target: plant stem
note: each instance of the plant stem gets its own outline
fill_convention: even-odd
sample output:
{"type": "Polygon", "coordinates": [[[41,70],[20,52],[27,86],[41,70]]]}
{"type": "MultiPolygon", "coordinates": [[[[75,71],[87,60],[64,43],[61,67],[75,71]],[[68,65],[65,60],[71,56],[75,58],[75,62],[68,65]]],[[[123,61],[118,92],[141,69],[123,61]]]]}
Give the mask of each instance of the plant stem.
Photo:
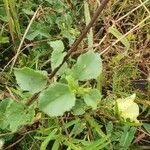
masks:
{"type": "MultiPolygon", "coordinates": [[[[65,57],[64,57],[63,61],[58,67],[54,69],[54,71],[50,74],[49,79],[52,79],[55,75],[57,72],[68,59],[72,53],[72,52],[76,51],[77,48],[80,43],[86,35],[95,22],[102,11],[105,7],[109,1],[110,0],[103,0],[101,3],[101,4],[98,8],[90,22],[85,28],[76,41],[75,41],[65,57]]],[[[35,93],[31,98],[27,100],[26,105],[29,106],[36,100],[41,92],[37,92],[39,93],[35,93]]]]}
{"type": "Polygon", "coordinates": [[[55,68],[51,74],[50,73],[49,79],[52,79],[58,71],[62,66],[68,59],[73,52],[76,51],[76,50],[78,46],[81,42],[85,36],[86,36],[90,29],[96,21],[98,17],[102,11],[106,6],[109,1],[110,0],[103,0],[101,3],[101,4],[96,11],[90,22],[85,28],[76,41],[75,41],[70,49],[64,58],[62,63],[56,68],[55,68]]]}

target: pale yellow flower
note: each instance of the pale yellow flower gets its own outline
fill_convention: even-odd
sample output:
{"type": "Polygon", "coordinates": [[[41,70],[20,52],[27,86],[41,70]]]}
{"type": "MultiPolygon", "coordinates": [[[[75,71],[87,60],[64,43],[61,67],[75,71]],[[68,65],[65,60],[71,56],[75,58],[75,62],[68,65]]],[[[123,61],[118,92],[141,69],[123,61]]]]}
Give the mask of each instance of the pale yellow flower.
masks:
{"type": "Polygon", "coordinates": [[[130,121],[135,121],[133,122],[139,123],[139,120],[138,122],[137,118],[139,114],[139,106],[134,102],[136,95],[134,94],[128,97],[123,99],[119,99],[115,102],[117,102],[117,105],[120,116],[126,120],[126,119],[130,119],[130,121]]]}

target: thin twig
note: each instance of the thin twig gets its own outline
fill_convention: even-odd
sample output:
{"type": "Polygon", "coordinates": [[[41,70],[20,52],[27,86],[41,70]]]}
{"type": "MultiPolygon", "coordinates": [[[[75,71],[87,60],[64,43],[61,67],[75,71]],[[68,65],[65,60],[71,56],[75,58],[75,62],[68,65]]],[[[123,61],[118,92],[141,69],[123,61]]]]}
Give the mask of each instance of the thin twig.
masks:
{"type": "Polygon", "coordinates": [[[100,55],[104,54],[105,53],[112,47],[122,40],[124,38],[130,33],[134,31],[147,20],[150,18],[150,15],[148,16],[139,23],[126,33],[123,35],[109,46],[100,53],[100,55]]]}
{"type": "Polygon", "coordinates": [[[13,147],[25,138],[26,134],[24,135],[19,139],[15,142],[10,145],[3,150],[5,150],[9,149],[13,147]]]}
{"type": "Polygon", "coordinates": [[[27,106],[29,106],[40,96],[38,95],[42,92],[37,92],[39,93],[35,93],[32,97],[27,100],[26,105],[27,106]]]}
{"type": "Polygon", "coordinates": [[[147,0],[145,1],[130,11],[123,16],[121,17],[117,20],[114,22],[116,23],[120,21],[131,14],[132,13],[143,5],[149,1],[150,0],[147,0]]]}
{"type": "Polygon", "coordinates": [[[38,12],[40,8],[40,6],[39,6],[34,14],[27,27],[21,41],[16,53],[16,54],[12,63],[11,67],[10,72],[12,72],[12,70],[18,57],[22,46],[26,36],[34,20],[35,19],[38,12]]]}
{"type": "Polygon", "coordinates": [[[65,128],[65,123],[63,117],[60,117],[63,127],[65,132],[69,139],[69,133],[66,127],[65,128]]]}

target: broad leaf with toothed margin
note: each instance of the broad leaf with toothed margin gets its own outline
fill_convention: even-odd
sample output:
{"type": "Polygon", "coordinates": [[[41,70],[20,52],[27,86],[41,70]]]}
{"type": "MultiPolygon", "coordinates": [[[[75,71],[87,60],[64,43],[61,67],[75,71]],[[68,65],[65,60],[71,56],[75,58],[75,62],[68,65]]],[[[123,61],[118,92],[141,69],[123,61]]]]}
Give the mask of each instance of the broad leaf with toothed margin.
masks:
{"type": "Polygon", "coordinates": [[[100,92],[96,89],[90,89],[87,93],[83,95],[84,99],[84,101],[87,105],[93,107],[91,108],[96,109],[99,102],[100,102],[101,98],[100,92]]]}
{"type": "Polygon", "coordinates": [[[52,70],[53,70],[61,64],[65,55],[66,55],[66,52],[62,52],[64,51],[64,45],[62,41],[61,40],[57,40],[55,41],[49,42],[50,46],[54,49],[53,50],[51,57],[51,62],[52,70]]]}
{"type": "Polygon", "coordinates": [[[83,81],[91,79],[95,79],[101,74],[102,70],[102,62],[100,57],[99,54],[92,52],[94,51],[90,51],[86,53],[78,57],[80,58],[77,59],[77,63],[73,66],[72,70],[72,74],[71,74],[74,79],[78,80],[83,81]]]}
{"type": "Polygon", "coordinates": [[[75,104],[75,96],[70,90],[68,86],[68,85],[60,83],[57,83],[50,85],[47,89],[42,92],[39,97],[39,105],[41,110],[45,113],[50,116],[60,116],[64,114],[64,112],[71,110],[71,109],[75,104]]]}
{"type": "Polygon", "coordinates": [[[15,69],[14,73],[18,84],[22,90],[23,89],[25,91],[29,91],[33,93],[35,93],[41,91],[46,86],[48,77],[47,76],[47,72],[45,71],[38,71],[25,67],[20,69],[15,69]]]}
{"type": "Polygon", "coordinates": [[[9,106],[6,111],[6,120],[9,125],[9,130],[12,131],[17,131],[18,128],[22,126],[27,124],[32,123],[35,113],[33,106],[29,107],[30,108],[25,108],[25,106],[23,104],[19,103],[13,101],[9,106]]]}

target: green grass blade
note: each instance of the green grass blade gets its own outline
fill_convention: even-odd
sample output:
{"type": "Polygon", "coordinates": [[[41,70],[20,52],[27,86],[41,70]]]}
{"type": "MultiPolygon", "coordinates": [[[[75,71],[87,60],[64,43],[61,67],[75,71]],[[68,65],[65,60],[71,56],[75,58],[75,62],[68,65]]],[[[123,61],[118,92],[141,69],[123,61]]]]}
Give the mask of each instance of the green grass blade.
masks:
{"type": "Polygon", "coordinates": [[[19,21],[16,9],[15,5],[15,1],[13,0],[9,0],[9,4],[11,13],[13,18],[15,28],[18,38],[20,39],[21,34],[19,21]]]}
{"type": "Polygon", "coordinates": [[[94,118],[93,118],[89,115],[84,116],[86,117],[86,119],[90,125],[94,130],[96,130],[97,133],[102,137],[106,136],[105,135],[105,134],[101,129],[102,126],[101,126],[96,122],[94,118]]]}
{"type": "Polygon", "coordinates": [[[99,139],[99,140],[92,142],[88,143],[90,144],[84,149],[88,150],[91,149],[89,150],[94,150],[98,148],[99,149],[101,149],[105,147],[109,142],[106,141],[109,139],[110,135],[108,135],[104,136],[104,137],[99,139]]]}
{"type": "MultiPolygon", "coordinates": [[[[115,27],[111,26],[110,28],[109,26],[108,32],[110,33],[118,39],[120,39],[123,35],[123,34],[119,32],[119,30],[115,27]]],[[[120,40],[124,46],[128,49],[130,48],[130,44],[127,38],[125,37],[120,40]]]]}
{"type": "Polygon", "coordinates": [[[146,123],[144,123],[143,126],[148,133],[150,134],[150,124],[146,123]]]}
{"type": "Polygon", "coordinates": [[[53,145],[52,150],[59,150],[59,141],[57,140],[56,139],[53,145]]]}
{"type": "Polygon", "coordinates": [[[46,150],[46,148],[48,144],[53,137],[57,131],[57,129],[54,129],[49,135],[42,143],[40,149],[41,150],[46,150]]]}
{"type": "Polygon", "coordinates": [[[120,142],[120,147],[122,147],[122,150],[127,150],[131,144],[131,143],[133,139],[137,128],[133,127],[130,128],[129,126],[126,126],[123,134],[121,137],[120,142]]]}

